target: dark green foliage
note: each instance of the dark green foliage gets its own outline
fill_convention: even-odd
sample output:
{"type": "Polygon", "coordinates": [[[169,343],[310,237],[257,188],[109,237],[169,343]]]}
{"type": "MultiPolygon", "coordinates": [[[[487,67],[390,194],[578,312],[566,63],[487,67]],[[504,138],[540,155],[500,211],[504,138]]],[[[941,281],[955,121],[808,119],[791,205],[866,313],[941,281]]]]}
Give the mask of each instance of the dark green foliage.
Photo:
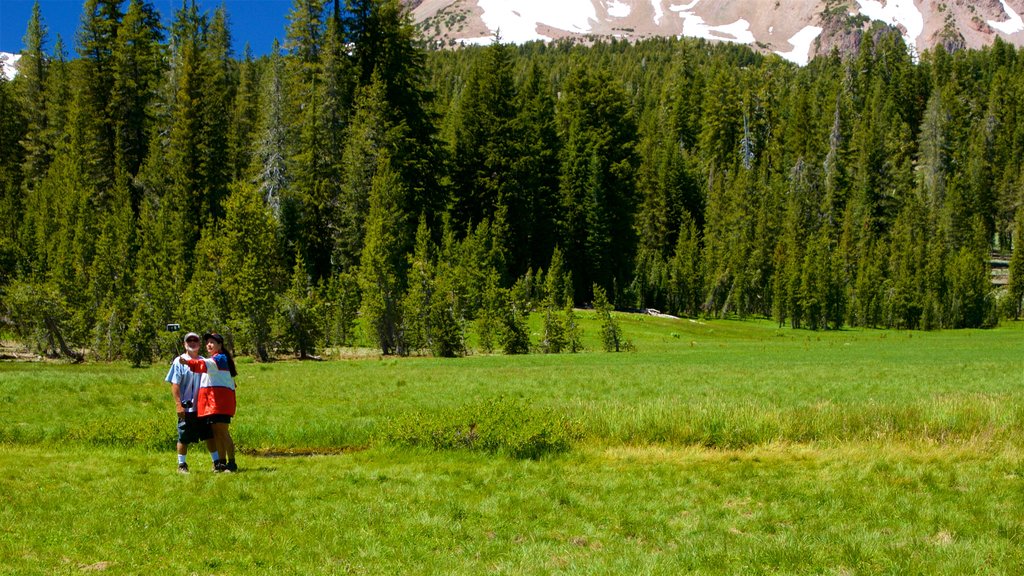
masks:
{"type": "Polygon", "coordinates": [[[601,68],[575,66],[566,82],[563,105],[559,110],[559,132],[563,142],[561,176],[561,230],[564,242],[563,247],[574,280],[574,295],[577,301],[590,299],[591,284],[597,284],[608,290],[628,286],[636,242],[633,218],[637,204],[635,183],[636,157],[636,127],[623,88],[601,68]]]}
{"type": "Polygon", "coordinates": [[[601,323],[601,339],[604,352],[618,352],[632,349],[632,344],[624,338],[621,327],[612,314],[614,309],[608,300],[604,290],[599,286],[595,285],[593,289],[594,295],[594,309],[601,323]]]}
{"type": "Polygon", "coordinates": [[[323,320],[325,325],[326,345],[331,346],[350,346],[354,343],[356,324],[360,303],[358,280],[354,274],[342,272],[333,276],[327,285],[324,307],[324,315],[323,320]]]}
{"type": "Polygon", "coordinates": [[[280,337],[283,345],[301,359],[305,359],[314,356],[318,345],[323,339],[324,324],[321,319],[324,315],[324,307],[320,292],[317,288],[311,285],[304,261],[300,254],[296,259],[290,284],[288,288],[278,299],[277,305],[280,337]]]}
{"type": "MultiPolygon", "coordinates": [[[[612,308],[655,308],[679,315],[768,316],[796,328],[837,329],[845,325],[932,329],[992,325],[999,314],[1019,316],[1022,303],[1020,217],[1024,179],[1024,59],[1006,42],[981,51],[928,51],[911,60],[898,33],[877,25],[860,34],[857,54],[821,56],[802,69],[741,47],[687,40],[502,45],[428,53],[418,44],[406,5],[398,0],[294,0],[284,47],[258,59],[231,54],[230,17],[222,7],[206,12],[190,0],[177,7],[168,31],[151,1],[87,0],[71,60],[60,38],[50,39],[37,9],[27,23],[19,76],[0,82],[0,285],[6,322],[34,350],[144,363],[167,345],[157,328],[168,322],[229,332],[241,351],[268,358],[278,344],[303,356],[321,348],[352,345],[359,310],[370,339],[387,354],[420,350],[447,357],[466,353],[466,327],[474,327],[479,350],[529,351],[525,317],[533,309],[545,314],[539,348],[549,352],[581,349],[571,304],[596,301],[595,284],[612,308]],[[1009,287],[992,283],[988,262],[1010,260],[1009,287]]],[[[624,347],[611,323],[606,335],[611,349],[624,347]]]]}
{"type": "Polygon", "coordinates": [[[403,257],[407,250],[408,242],[401,232],[406,229],[408,216],[401,210],[406,192],[398,174],[391,166],[390,158],[385,155],[380,157],[371,187],[365,237],[359,273],[359,283],[362,296],[361,312],[369,338],[384,354],[407,354],[408,346],[403,328],[402,301],[406,286],[406,264],[403,257]]]}
{"type": "Polygon", "coordinates": [[[500,305],[498,316],[498,322],[499,326],[498,335],[503,352],[512,355],[529,353],[530,345],[528,321],[529,310],[523,306],[522,302],[516,300],[511,291],[502,291],[499,297],[500,305]]]}
{"type": "Polygon", "coordinates": [[[576,318],[575,311],[571,302],[566,302],[565,309],[563,315],[563,324],[562,333],[565,344],[565,350],[572,353],[577,353],[584,349],[582,342],[583,331],[576,318]]]}

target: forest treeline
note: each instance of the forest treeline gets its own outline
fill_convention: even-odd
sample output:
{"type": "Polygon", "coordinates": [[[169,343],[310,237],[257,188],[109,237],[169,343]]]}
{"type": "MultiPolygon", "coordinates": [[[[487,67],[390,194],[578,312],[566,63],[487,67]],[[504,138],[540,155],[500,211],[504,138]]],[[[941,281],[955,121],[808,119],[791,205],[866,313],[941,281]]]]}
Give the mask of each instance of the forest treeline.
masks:
{"type": "MultiPolygon", "coordinates": [[[[357,324],[383,353],[464,354],[469,334],[478,349],[577,351],[580,339],[572,307],[592,304],[601,310],[652,308],[684,316],[762,316],[796,328],[828,329],[852,326],[934,329],[987,326],[1021,313],[1023,247],[1024,57],[1004,41],[979,51],[928,51],[913,60],[896,30],[877,25],[861,34],[857,54],[820,56],[804,68],[742,47],[688,39],[507,44],[435,52],[424,47],[399,0],[294,0],[284,41],[265,57],[232,54],[229,16],[222,7],[208,12],[185,0],[166,30],[151,2],[87,0],[74,46],[50,37],[36,7],[27,27],[17,78],[0,82],[0,277],[4,324],[22,341],[41,352],[147,362],[174,338],[161,332],[167,322],[226,332],[239,350],[263,357],[353,344],[357,324]],[[1012,254],[1008,287],[996,289],[989,279],[992,253],[1012,254]],[[532,340],[525,320],[531,312],[545,315],[543,334],[532,340]]],[[[610,345],[622,337],[609,325],[610,345]]]]}

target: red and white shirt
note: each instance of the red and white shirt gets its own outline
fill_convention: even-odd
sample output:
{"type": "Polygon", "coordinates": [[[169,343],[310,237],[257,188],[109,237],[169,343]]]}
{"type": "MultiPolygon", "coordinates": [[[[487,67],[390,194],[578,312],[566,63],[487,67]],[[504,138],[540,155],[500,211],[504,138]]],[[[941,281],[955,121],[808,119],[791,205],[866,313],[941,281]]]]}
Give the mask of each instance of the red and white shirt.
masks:
{"type": "Polygon", "coordinates": [[[192,360],[187,361],[188,368],[193,372],[202,374],[197,399],[197,417],[203,417],[214,415],[221,415],[234,416],[236,407],[235,382],[231,376],[227,356],[222,353],[209,358],[192,360]]]}

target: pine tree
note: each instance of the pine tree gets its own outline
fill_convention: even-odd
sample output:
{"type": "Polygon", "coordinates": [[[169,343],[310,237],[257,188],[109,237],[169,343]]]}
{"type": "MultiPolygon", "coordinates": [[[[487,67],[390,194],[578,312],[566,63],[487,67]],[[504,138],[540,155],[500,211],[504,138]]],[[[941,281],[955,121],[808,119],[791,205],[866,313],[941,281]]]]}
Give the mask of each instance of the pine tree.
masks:
{"type": "Polygon", "coordinates": [[[1014,225],[1012,249],[1012,254],[1009,265],[1009,279],[1008,292],[1013,304],[1012,308],[1014,320],[1020,318],[1022,306],[1024,302],[1024,208],[1018,210],[1014,225]]]}
{"type": "Polygon", "coordinates": [[[589,295],[592,283],[596,283],[607,289],[623,288],[628,285],[633,268],[631,260],[635,249],[635,233],[633,222],[637,199],[633,176],[638,161],[635,154],[636,128],[622,88],[604,72],[591,69],[576,68],[567,81],[560,116],[560,133],[565,144],[562,163],[562,245],[574,279],[576,297],[589,295]]]}
{"type": "MultiPolygon", "coordinates": [[[[49,59],[44,52],[48,34],[47,29],[41,18],[38,0],[33,5],[31,15],[23,41],[24,45],[18,65],[19,73],[15,85],[20,109],[24,119],[24,135],[20,142],[24,157],[21,171],[29,186],[34,186],[43,176],[50,161],[53,151],[47,141],[48,121],[46,91],[49,59]]],[[[8,144],[3,150],[16,150],[8,144]]]]}
{"type": "Polygon", "coordinates": [[[431,95],[424,84],[424,53],[419,47],[409,9],[399,0],[350,0],[348,5],[350,41],[354,47],[353,59],[358,86],[363,87],[379,82],[383,91],[383,101],[388,103],[387,126],[405,125],[408,132],[399,149],[392,151],[392,164],[409,188],[402,210],[422,212],[428,215],[428,223],[433,230],[439,223],[433,220],[440,215],[448,201],[438,183],[439,149],[436,141],[434,123],[431,111],[431,95]]]}
{"type": "Polygon", "coordinates": [[[94,256],[88,267],[88,308],[94,312],[96,321],[87,323],[93,325],[93,351],[100,359],[109,361],[121,356],[124,348],[124,336],[133,308],[130,296],[133,292],[132,273],[136,251],[134,224],[135,220],[129,200],[130,194],[126,186],[118,186],[110,210],[100,215],[94,256]]]}
{"type": "Polygon", "coordinates": [[[252,169],[255,174],[254,180],[261,198],[276,218],[280,218],[280,209],[281,199],[287,192],[291,180],[286,163],[287,149],[287,134],[285,113],[284,74],[283,61],[276,40],[269,59],[261,101],[261,111],[258,132],[258,137],[252,169]]]}
{"type": "Polygon", "coordinates": [[[23,229],[24,223],[25,198],[22,189],[22,175],[21,168],[23,156],[19,143],[24,137],[24,125],[19,104],[10,83],[0,73],[0,149],[11,151],[9,155],[0,155],[0,286],[4,285],[14,273],[23,257],[22,242],[19,241],[19,231],[23,229]]]}
{"type": "Polygon", "coordinates": [[[667,296],[670,314],[696,316],[700,308],[700,296],[703,283],[701,277],[700,244],[696,222],[690,216],[688,212],[683,212],[674,253],[668,265],[668,292],[667,296]]]}
{"type": "Polygon", "coordinates": [[[74,81],[75,91],[73,97],[72,113],[69,118],[72,124],[72,145],[83,154],[82,166],[90,181],[94,183],[98,196],[98,203],[102,206],[107,205],[105,195],[113,188],[115,139],[114,124],[110,119],[108,107],[115,84],[114,69],[117,36],[123,15],[120,11],[121,0],[86,0],[83,9],[82,23],[78,33],[77,48],[80,57],[74,81]]]}
{"type": "Polygon", "coordinates": [[[235,181],[247,178],[255,157],[256,147],[256,136],[260,115],[259,97],[261,92],[260,87],[260,71],[247,43],[243,59],[239,64],[238,83],[228,135],[228,147],[230,154],[230,166],[231,180],[235,181]]]}
{"type": "Polygon", "coordinates": [[[415,238],[413,253],[409,257],[409,270],[408,287],[403,303],[404,334],[410,350],[428,349],[433,348],[434,327],[432,322],[436,296],[434,292],[435,286],[435,262],[434,249],[425,217],[421,215],[415,238]]]}
{"type": "Polygon", "coordinates": [[[499,278],[496,270],[490,269],[485,276],[485,283],[480,296],[480,303],[476,318],[476,327],[480,349],[486,353],[492,352],[495,347],[495,341],[498,336],[498,327],[499,317],[504,303],[502,297],[503,292],[499,285],[499,278]]]}
{"type": "Polygon", "coordinates": [[[345,147],[342,159],[340,200],[333,219],[337,224],[334,260],[342,270],[348,270],[357,265],[363,248],[366,220],[369,210],[370,189],[382,155],[389,155],[400,148],[399,144],[405,137],[405,126],[390,124],[389,106],[385,98],[385,87],[379,77],[373,76],[369,85],[359,89],[355,97],[355,109],[346,132],[345,147]]]}
{"type": "MultiPolygon", "coordinates": [[[[493,220],[500,204],[515,214],[512,220],[516,228],[505,241],[513,246],[528,247],[531,215],[529,198],[523,198],[517,176],[513,169],[515,147],[519,139],[516,130],[516,89],[513,81],[509,48],[496,39],[472,68],[455,110],[454,140],[451,145],[452,208],[454,223],[460,227],[472,226],[486,218],[493,220]]],[[[515,277],[523,272],[514,267],[508,273],[515,277]]],[[[524,260],[523,269],[529,264],[524,260]]]]}
{"type": "Polygon", "coordinates": [[[223,218],[225,213],[224,201],[230,192],[228,186],[232,179],[229,140],[231,114],[234,104],[237,82],[236,62],[233,58],[226,9],[223,5],[214,10],[213,18],[209,22],[206,40],[201,53],[204,82],[201,92],[201,103],[199,107],[203,122],[202,134],[207,155],[202,164],[205,193],[204,199],[215,221],[223,218]]]}
{"type": "Polygon", "coordinates": [[[616,319],[612,316],[613,306],[609,301],[604,290],[599,285],[594,285],[593,289],[594,297],[594,309],[601,324],[601,338],[604,351],[609,352],[617,352],[621,351],[625,348],[626,343],[623,339],[622,330],[616,319]]]}
{"type": "Polygon", "coordinates": [[[510,269],[511,274],[521,273],[527,267],[544,267],[558,242],[556,223],[559,219],[559,158],[560,144],[555,122],[555,106],[551,87],[544,75],[544,71],[534,60],[517,91],[518,100],[515,106],[518,110],[514,132],[518,135],[512,169],[519,187],[519,195],[526,195],[518,209],[510,208],[509,217],[518,224],[514,232],[515,249],[510,269]],[[529,217],[521,211],[525,208],[529,217]]]}
{"type": "MultiPolygon", "coordinates": [[[[280,277],[278,256],[275,250],[276,227],[272,215],[263,203],[254,187],[248,184],[239,183],[234,185],[226,204],[226,213],[222,230],[218,232],[217,249],[223,259],[222,275],[224,292],[227,298],[230,324],[241,348],[254,352],[262,362],[268,360],[272,318],[274,310],[276,288],[280,277]]],[[[207,263],[197,260],[196,267],[197,271],[207,263]]]]}
{"type": "Polygon", "coordinates": [[[283,344],[288,347],[302,360],[314,357],[318,343],[323,339],[322,323],[318,322],[324,310],[318,291],[311,285],[304,261],[299,253],[296,258],[289,288],[279,297],[277,305],[281,327],[280,332],[283,344]]]}
{"type": "Polygon", "coordinates": [[[328,283],[325,301],[325,312],[324,316],[325,324],[326,342],[328,346],[351,346],[355,340],[356,324],[360,303],[358,280],[356,276],[349,273],[341,272],[334,275],[328,283]]]}
{"type": "Polygon", "coordinates": [[[499,339],[504,353],[508,355],[527,354],[530,347],[528,323],[529,310],[523,308],[521,303],[517,302],[512,296],[511,291],[502,289],[499,297],[500,307],[498,311],[499,327],[499,339]]]}
{"type": "MultiPolygon", "coordinates": [[[[119,178],[130,180],[137,174],[149,149],[151,125],[148,109],[163,71],[161,45],[163,35],[159,18],[151,4],[138,0],[131,0],[122,23],[119,27],[112,55],[112,68],[113,84],[106,110],[113,124],[114,150],[114,166],[119,178]]],[[[141,190],[132,189],[131,205],[137,214],[141,198],[141,190]]]]}
{"type": "Polygon", "coordinates": [[[408,350],[402,329],[401,300],[405,290],[406,266],[404,262],[408,241],[402,234],[406,227],[407,215],[401,210],[406,192],[399,175],[392,166],[388,155],[380,155],[371,186],[366,231],[359,271],[359,282],[362,295],[361,311],[368,337],[385,354],[406,354],[408,350]]]}

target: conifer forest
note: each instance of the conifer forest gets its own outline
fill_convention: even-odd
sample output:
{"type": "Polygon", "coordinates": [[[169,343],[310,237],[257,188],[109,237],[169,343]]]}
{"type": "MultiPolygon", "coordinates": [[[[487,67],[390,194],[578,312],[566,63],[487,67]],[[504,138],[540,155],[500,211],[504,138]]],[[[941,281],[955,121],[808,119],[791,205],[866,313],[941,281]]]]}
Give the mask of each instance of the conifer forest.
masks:
{"type": "Polygon", "coordinates": [[[1024,289],[1024,55],[1000,39],[986,49],[949,53],[940,47],[912,57],[897,30],[877,24],[861,33],[857,52],[816,57],[805,68],[740,46],[687,39],[501,44],[444,51],[426,47],[399,0],[294,0],[283,39],[267,57],[232,53],[229,14],[184,1],[167,28],[146,0],[86,0],[77,38],[51,38],[37,8],[26,26],[18,76],[0,83],[0,328],[40,354],[149,363],[181,336],[165,332],[166,324],[224,332],[237,351],[265,359],[364,342],[385,354],[461,355],[473,350],[561,352],[579,349],[573,309],[650,309],[685,317],[773,318],[780,326],[813,330],[865,327],[934,329],[990,326],[1020,315],[1024,289]],[[532,337],[525,321],[532,314],[544,317],[543,335],[532,337]]]}

